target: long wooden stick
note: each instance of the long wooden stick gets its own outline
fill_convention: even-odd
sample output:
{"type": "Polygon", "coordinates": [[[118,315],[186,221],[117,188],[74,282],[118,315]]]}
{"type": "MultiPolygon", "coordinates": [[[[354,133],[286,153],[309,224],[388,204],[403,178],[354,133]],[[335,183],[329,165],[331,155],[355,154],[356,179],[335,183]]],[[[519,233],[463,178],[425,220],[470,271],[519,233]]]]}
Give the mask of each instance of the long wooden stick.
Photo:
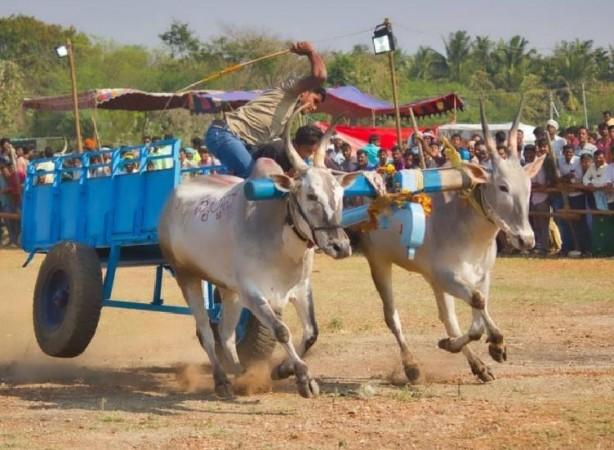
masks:
{"type": "Polygon", "coordinates": [[[182,93],[193,88],[198,85],[202,83],[216,79],[228,74],[235,72],[243,68],[256,63],[276,57],[290,53],[290,49],[285,49],[287,50],[282,50],[241,63],[230,66],[207,76],[195,82],[190,84],[176,92],[178,93],[182,93]]]}

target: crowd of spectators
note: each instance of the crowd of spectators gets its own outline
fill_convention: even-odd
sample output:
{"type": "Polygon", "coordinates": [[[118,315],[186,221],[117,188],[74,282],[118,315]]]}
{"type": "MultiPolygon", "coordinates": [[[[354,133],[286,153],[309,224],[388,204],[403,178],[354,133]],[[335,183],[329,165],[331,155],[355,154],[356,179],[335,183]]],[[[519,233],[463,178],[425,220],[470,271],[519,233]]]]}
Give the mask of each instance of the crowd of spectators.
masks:
{"type": "MultiPolygon", "coordinates": [[[[34,153],[31,147],[25,146],[16,146],[13,150],[9,138],[2,138],[0,141],[0,213],[6,213],[12,215],[19,215],[21,207],[21,200],[22,186],[25,179],[27,168],[34,153]]],[[[18,246],[20,237],[20,222],[17,220],[0,217],[0,245],[5,244],[12,246],[18,246]]]]}
{"type": "MultiPolygon", "coordinates": [[[[524,131],[518,130],[518,154],[522,165],[532,162],[536,157],[546,156],[541,170],[532,179],[532,192],[530,202],[530,211],[536,212],[529,217],[536,239],[535,253],[542,255],[557,253],[573,256],[591,256],[591,240],[592,214],[580,214],[572,220],[557,215],[554,219],[547,214],[552,212],[557,213],[565,207],[574,210],[614,210],[614,120],[609,111],[605,111],[601,122],[594,131],[584,127],[570,127],[561,131],[556,120],[548,120],[544,127],[538,126],[533,130],[535,144],[525,144],[524,131]]],[[[353,153],[350,144],[337,137],[333,138],[327,151],[326,166],[339,171],[374,170],[382,173],[419,167],[418,146],[413,136],[403,148],[396,146],[387,149],[380,146],[380,138],[376,133],[369,137],[367,145],[353,153]]],[[[469,160],[491,170],[491,162],[482,135],[475,133],[466,140],[459,134],[450,135],[450,142],[465,160],[469,160]]],[[[427,168],[443,167],[447,161],[442,144],[431,130],[426,130],[422,133],[425,164],[427,168]]],[[[507,159],[507,134],[499,130],[495,135],[495,141],[499,155],[507,159]]],[[[501,234],[498,239],[500,250],[507,252],[514,251],[501,234]]]]}
{"type": "MultiPolygon", "coordinates": [[[[518,130],[518,156],[523,165],[544,154],[546,158],[541,170],[532,179],[532,192],[530,202],[531,222],[536,238],[535,253],[544,254],[557,253],[591,256],[591,214],[583,214],[574,220],[559,216],[552,219],[547,213],[557,212],[566,207],[575,210],[614,210],[614,119],[607,110],[595,131],[582,127],[560,130],[557,122],[552,119],[534,129],[535,144],[526,144],[523,130],[518,130]],[[564,194],[550,188],[567,185],[564,194]]],[[[374,170],[385,174],[400,170],[420,167],[418,142],[414,135],[404,146],[381,147],[379,135],[372,134],[366,145],[353,151],[352,146],[338,137],[333,137],[326,153],[325,163],[329,168],[340,171],[374,170]]],[[[23,185],[29,165],[34,163],[37,174],[36,184],[50,184],[54,182],[54,152],[49,146],[39,153],[31,146],[15,145],[13,150],[9,139],[0,139],[0,213],[20,214],[23,185]]],[[[183,177],[191,177],[204,168],[212,168],[206,172],[215,172],[220,163],[208,151],[200,137],[194,137],[190,147],[180,148],[179,156],[183,177]]],[[[450,135],[450,142],[464,158],[492,170],[488,152],[481,134],[475,133],[466,140],[459,134],[450,135]]],[[[142,142],[148,157],[145,170],[161,170],[172,167],[172,147],[163,141],[172,138],[169,134],[163,138],[144,136],[142,142]]],[[[112,168],[112,149],[103,145],[99,150],[94,139],[84,139],[83,146],[85,152],[91,152],[86,177],[110,176],[112,168]]],[[[442,144],[432,129],[421,132],[426,168],[443,167],[447,161],[442,144]]],[[[296,133],[294,144],[301,155],[308,159],[323,134],[316,126],[304,126],[296,133]]],[[[61,181],[74,181],[83,176],[82,157],[74,153],[62,159],[61,181]]],[[[19,245],[19,221],[0,217],[0,244],[19,245]]],[[[127,150],[122,155],[117,173],[126,174],[139,172],[142,159],[139,150],[127,150]]],[[[255,150],[253,157],[272,156],[284,167],[285,153],[281,141],[255,150]]],[[[506,132],[496,132],[495,137],[498,152],[502,158],[507,158],[506,132]]],[[[498,239],[501,251],[512,251],[502,235],[498,239]]]]}
{"type": "MultiPolygon", "coordinates": [[[[34,184],[53,184],[57,174],[53,157],[59,154],[50,147],[45,147],[42,151],[38,151],[31,145],[12,144],[8,138],[1,138],[0,143],[0,213],[9,213],[0,217],[0,245],[19,246],[20,240],[20,221],[15,219],[20,213],[23,187],[29,165],[36,171],[34,184]]],[[[220,165],[218,161],[210,155],[201,138],[197,137],[191,140],[192,147],[181,147],[179,154],[181,169],[195,169],[182,174],[183,177],[191,177],[202,167],[214,167],[220,165]]],[[[85,173],[88,178],[110,176],[112,169],[112,157],[113,151],[110,146],[102,146],[98,147],[94,139],[88,138],[83,140],[83,151],[89,159],[89,167],[85,173]]],[[[148,158],[146,170],[159,170],[172,167],[172,147],[163,141],[173,139],[169,134],[163,138],[144,136],[142,141],[146,154],[157,158],[148,158]]],[[[58,152],[64,155],[61,161],[60,182],[79,180],[84,173],[82,156],[77,153],[68,153],[58,152]]],[[[117,171],[120,175],[138,172],[141,164],[140,149],[123,151],[117,171]]]]}

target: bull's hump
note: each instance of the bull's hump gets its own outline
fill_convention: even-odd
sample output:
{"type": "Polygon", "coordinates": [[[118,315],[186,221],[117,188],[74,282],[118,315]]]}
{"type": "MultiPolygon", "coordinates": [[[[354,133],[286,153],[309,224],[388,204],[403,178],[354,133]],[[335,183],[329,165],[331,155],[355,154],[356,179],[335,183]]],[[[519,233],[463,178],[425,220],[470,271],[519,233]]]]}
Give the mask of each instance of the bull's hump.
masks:
{"type": "Polygon", "coordinates": [[[243,179],[229,175],[209,175],[195,178],[195,179],[182,183],[178,188],[177,192],[179,196],[184,198],[199,197],[203,195],[223,196],[226,193],[244,181],[243,179]]]}

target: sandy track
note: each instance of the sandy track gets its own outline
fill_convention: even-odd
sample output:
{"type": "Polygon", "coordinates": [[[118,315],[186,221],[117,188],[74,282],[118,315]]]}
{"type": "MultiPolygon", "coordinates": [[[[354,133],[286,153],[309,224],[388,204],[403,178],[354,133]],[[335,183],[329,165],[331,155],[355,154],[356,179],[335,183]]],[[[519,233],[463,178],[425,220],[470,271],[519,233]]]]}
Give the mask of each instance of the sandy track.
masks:
{"type": "MultiPolygon", "coordinates": [[[[192,319],[161,314],[104,310],[97,334],[85,354],[70,361],[47,358],[37,348],[31,325],[31,297],[40,257],[27,269],[18,268],[25,258],[23,252],[0,249],[0,448],[445,448],[524,448],[528,447],[613,448],[614,372],[614,276],[613,260],[570,261],[505,259],[497,262],[491,311],[506,335],[510,359],[501,366],[489,360],[485,343],[474,344],[485,361],[495,369],[498,380],[485,386],[474,380],[462,356],[438,351],[435,343],[444,335],[429,288],[416,276],[395,271],[395,291],[406,330],[426,373],[426,384],[417,387],[395,386],[389,381],[402,381],[396,343],[383,324],[379,303],[364,261],[358,257],[338,262],[319,257],[313,283],[322,335],[307,363],[320,381],[322,395],[314,401],[298,398],[292,380],[270,384],[266,368],[255,370],[237,382],[245,394],[228,403],[214,399],[206,359],[195,338],[192,319]]],[[[114,297],[147,300],[152,291],[152,269],[123,269],[120,273],[114,297]]],[[[166,280],[165,297],[171,303],[181,304],[179,293],[171,278],[166,280]]],[[[457,305],[463,322],[467,324],[468,312],[462,304],[457,305]]],[[[297,326],[292,311],[286,315],[293,329],[297,326]]]]}

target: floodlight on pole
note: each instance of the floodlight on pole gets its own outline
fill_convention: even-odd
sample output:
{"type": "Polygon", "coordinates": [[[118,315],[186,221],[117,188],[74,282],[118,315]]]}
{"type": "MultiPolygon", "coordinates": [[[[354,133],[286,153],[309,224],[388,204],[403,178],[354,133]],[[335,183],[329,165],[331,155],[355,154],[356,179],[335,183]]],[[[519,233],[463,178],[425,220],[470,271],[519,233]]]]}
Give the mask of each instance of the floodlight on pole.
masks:
{"type": "Polygon", "coordinates": [[[383,23],[376,26],[372,38],[374,49],[374,53],[377,55],[381,54],[388,53],[396,49],[396,40],[393,34],[392,29],[391,23],[386,18],[383,23]]]}
{"type": "Polygon", "coordinates": [[[56,55],[60,58],[68,56],[70,69],[73,103],[73,108],[75,119],[75,127],[77,144],[77,148],[79,153],[83,151],[79,116],[78,99],[77,89],[76,72],[74,58],[73,47],[70,39],[67,39],[66,45],[61,45],[55,48],[56,55]]]}
{"type": "Polygon", "coordinates": [[[391,80],[396,119],[397,145],[402,148],[403,143],[402,141],[399,104],[395,71],[394,64],[394,52],[396,49],[396,39],[392,31],[392,23],[386,18],[382,24],[377,25],[373,33],[372,39],[375,53],[376,55],[388,53],[389,67],[391,75],[391,80]]]}
{"type": "Polygon", "coordinates": [[[62,58],[68,56],[68,50],[67,46],[63,45],[56,47],[55,50],[58,57],[62,58]]]}

